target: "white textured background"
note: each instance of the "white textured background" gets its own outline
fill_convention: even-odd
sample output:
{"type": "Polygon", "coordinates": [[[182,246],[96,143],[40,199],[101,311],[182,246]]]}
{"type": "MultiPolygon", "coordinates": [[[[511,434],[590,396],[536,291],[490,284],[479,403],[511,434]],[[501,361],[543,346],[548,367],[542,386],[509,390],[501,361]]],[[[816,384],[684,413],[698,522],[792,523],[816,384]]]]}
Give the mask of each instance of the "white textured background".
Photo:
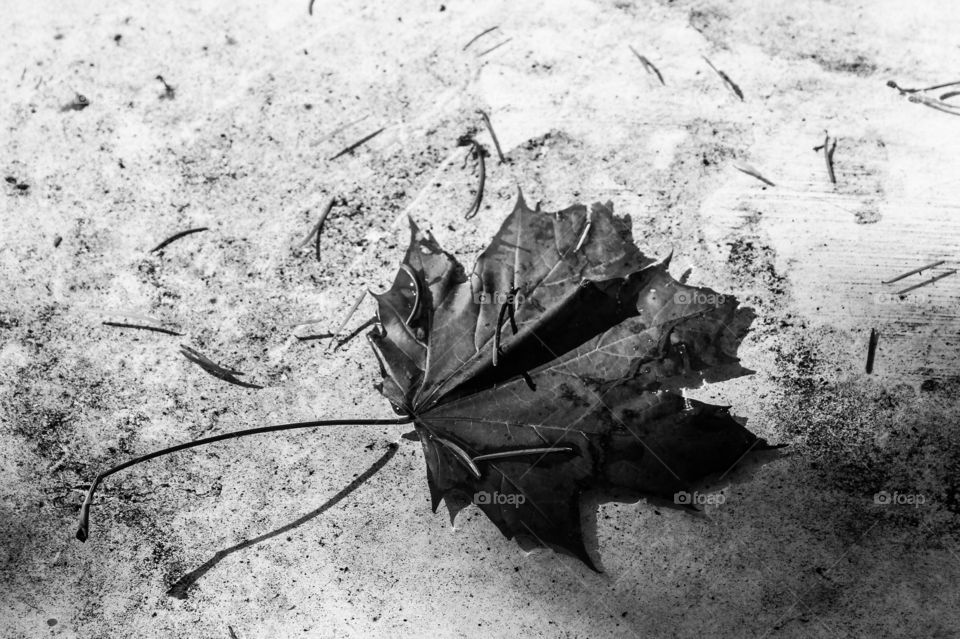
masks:
{"type": "MultiPolygon", "coordinates": [[[[0,635],[6,637],[235,636],[734,636],[738,637],[957,636],[960,573],[960,420],[957,360],[959,276],[949,277],[900,302],[879,281],[937,259],[958,266],[958,118],[908,102],[884,83],[923,86],[958,80],[960,18],[946,2],[545,2],[318,2],[311,18],[304,2],[87,3],[5,2],[0,27],[0,172],[16,183],[0,182],[0,635]],[[547,551],[525,553],[471,507],[451,529],[445,512],[431,514],[420,446],[399,438],[403,427],[343,428],[248,439],[159,460],[107,480],[94,510],[90,542],[71,539],[83,487],[102,466],[176,442],[241,427],[315,418],[393,416],[374,388],[377,364],[362,338],[332,355],[322,342],[297,342],[291,324],[313,318],[315,332],[333,330],[362,288],[388,285],[407,239],[397,216],[407,211],[468,265],[508,213],[518,185],[548,210],[605,199],[632,218],[638,245],[659,256],[674,250],[674,276],[693,266],[691,282],[736,295],[759,315],[740,353],[756,375],[698,391],[699,396],[732,405],[756,433],[790,446],[786,457],[724,478],[725,503],[700,518],[646,502],[589,504],[604,574],[547,551]],[[477,181],[455,141],[471,128],[492,153],[476,109],[489,111],[510,164],[488,158],[485,206],[473,221],[462,220],[477,181]],[[181,341],[266,386],[249,391],[212,379],[177,353],[181,341]],[[325,225],[322,262],[297,245],[330,195],[343,198],[325,225]],[[374,476],[315,516],[256,544],[225,552],[315,512],[391,450],[399,448],[374,476]],[[148,315],[183,328],[184,338],[101,326],[129,314],[148,315]],[[872,501],[878,489],[925,497],[923,506],[882,507],[872,501]],[[817,152],[825,130],[838,139],[834,187],[817,152]],[[875,374],[862,373],[870,328],[881,331],[875,374]],[[154,256],[148,250],[176,230],[209,226],[154,256]],[[351,156],[326,159],[380,126],[387,129],[351,156]],[[700,56],[730,74],[746,95],[740,103],[700,56]],[[667,86],[645,72],[628,44],[659,66],[667,86]],[[732,168],[748,162],[776,184],[772,188],[732,168]],[[207,570],[174,598],[166,592],[207,563],[207,570]],[[62,110],[79,92],[90,101],[83,111],[62,110]],[[463,51],[470,38],[493,24],[500,28],[463,51]],[[167,100],[158,73],[176,90],[167,100]]],[[[349,327],[373,314],[369,299],[349,327]]]]}

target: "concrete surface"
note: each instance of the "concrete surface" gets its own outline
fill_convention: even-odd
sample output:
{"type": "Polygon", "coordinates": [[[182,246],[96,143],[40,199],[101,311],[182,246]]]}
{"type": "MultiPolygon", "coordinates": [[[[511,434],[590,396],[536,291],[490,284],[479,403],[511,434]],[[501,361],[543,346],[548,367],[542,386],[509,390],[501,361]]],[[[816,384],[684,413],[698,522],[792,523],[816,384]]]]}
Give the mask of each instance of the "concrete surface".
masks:
{"type": "MultiPolygon", "coordinates": [[[[901,300],[881,280],[940,258],[955,269],[960,228],[956,198],[960,118],[909,102],[884,83],[924,86],[957,80],[959,14],[939,2],[515,2],[317,3],[311,18],[305,2],[88,3],[39,1],[7,4],[0,28],[0,164],[6,181],[0,184],[0,402],[0,636],[13,637],[533,636],[538,637],[951,637],[960,629],[960,453],[957,358],[959,277],[948,277],[901,300]],[[727,500],[697,517],[647,503],[591,502],[603,574],[549,551],[524,552],[470,507],[452,528],[444,512],[430,513],[420,445],[400,438],[403,427],[346,427],[247,439],[158,460],[108,479],[93,510],[92,539],[83,545],[71,538],[84,486],[105,465],[173,443],[241,427],[325,417],[391,417],[390,406],[373,391],[378,367],[363,339],[331,354],[323,341],[298,342],[295,334],[334,330],[360,290],[388,285],[407,238],[397,219],[408,212],[469,264],[510,209],[517,186],[548,209],[605,199],[631,218],[640,247],[659,256],[673,249],[675,276],[692,266],[691,282],[735,294],[758,313],[741,353],[755,376],[697,390],[695,396],[732,405],[757,434],[791,446],[781,459],[731,473],[713,485],[727,500]],[[485,203],[476,219],[462,220],[478,180],[456,140],[471,129],[492,153],[476,108],[488,110],[510,164],[488,158],[485,203]],[[246,374],[262,391],[227,385],[179,356],[180,342],[246,374]],[[340,198],[323,230],[321,262],[299,244],[329,196],[340,198]],[[104,326],[146,315],[181,329],[182,337],[104,326]],[[818,151],[826,130],[837,139],[835,187],[818,151]],[[863,373],[870,328],[881,332],[874,375],[863,373]],[[209,226],[154,255],[149,249],[178,230],[209,226]],[[739,101],[700,55],[727,73],[745,93],[739,101]],[[327,159],[382,126],[385,130],[351,155],[327,159]],[[666,85],[645,71],[628,44],[658,65],[666,85]],[[733,167],[748,162],[777,186],[769,187],[733,167]],[[911,503],[877,504],[879,490],[911,503]],[[496,24],[500,27],[463,50],[472,36],[496,24]]],[[[369,297],[347,328],[373,315],[369,297]]]]}

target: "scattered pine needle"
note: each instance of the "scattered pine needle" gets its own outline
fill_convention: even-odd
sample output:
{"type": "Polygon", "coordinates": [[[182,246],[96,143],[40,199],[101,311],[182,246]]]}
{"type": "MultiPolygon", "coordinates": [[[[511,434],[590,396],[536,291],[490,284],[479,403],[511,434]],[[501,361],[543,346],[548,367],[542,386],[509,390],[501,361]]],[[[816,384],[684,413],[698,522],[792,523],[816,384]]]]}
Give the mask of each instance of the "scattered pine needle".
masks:
{"type": "Polygon", "coordinates": [[[920,273],[925,270],[931,269],[944,263],[946,260],[939,260],[911,270],[893,278],[882,282],[884,284],[894,283],[912,275],[920,273]]]}
{"type": "Polygon", "coordinates": [[[351,153],[356,149],[384,131],[386,127],[381,127],[381,128],[347,147],[329,159],[332,161],[346,154],[351,153]]]}
{"type": "Polygon", "coordinates": [[[315,0],[310,0],[308,7],[308,15],[312,16],[313,14],[313,9],[315,0]]]}
{"type": "Polygon", "coordinates": [[[494,46],[480,53],[477,57],[482,57],[492,52],[506,44],[514,38],[510,37],[505,40],[494,46]]]}
{"type": "Polygon", "coordinates": [[[593,214],[592,208],[587,219],[586,223],[576,246],[574,250],[575,253],[580,251],[587,239],[592,226],[592,220],[593,214]]]}
{"type": "Polygon", "coordinates": [[[316,142],[322,142],[347,129],[369,118],[371,114],[366,114],[366,115],[336,127],[335,129],[319,138],[316,142]]]}
{"type": "Polygon", "coordinates": [[[665,82],[659,70],[650,60],[636,50],[632,45],[628,45],[629,48],[642,64],[644,68],[648,73],[656,75],[656,76],[663,86],[665,86],[665,82]]]}
{"type": "Polygon", "coordinates": [[[934,91],[945,88],[960,85],[960,81],[944,83],[925,88],[909,89],[900,87],[895,81],[891,80],[887,82],[887,86],[895,89],[899,92],[901,96],[908,95],[908,101],[915,103],[921,104],[930,108],[953,115],[960,115],[960,107],[944,101],[959,94],[955,91],[945,93],[938,99],[918,94],[930,91],[934,91]]]}
{"type": "Polygon", "coordinates": [[[773,182],[763,176],[751,165],[744,163],[734,163],[734,167],[740,171],[753,177],[761,181],[770,186],[776,186],[773,182]]]}
{"type": "Polygon", "coordinates": [[[229,383],[249,388],[260,389],[264,387],[239,380],[236,376],[245,374],[241,372],[225,368],[214,362],[195,350],[185,345],[181,345],[181,354],[190,361],[198,365],[211,375],[229,383]]]}
{"type": "Polygon", "coordinates": [[[471,153],[477,158],[479,166],[479,182],[476,195],[473,202],[465,215],[465,219],[470,219],[479,212],[482,201],[486,178],[485,171],[484,151],[481,145],[471,138],[471,153]]]}
{"type": "Polygon", "coordinates": [[[871,330],[868,347],[868,351],[866,365],[866,374],[872,374],[874,365],[875,355],[878,343],[879,335],[875,328],[871,330]]]}
{"type": "Polygon", "coordinates": [[[825,132],[825,139],[823,144],[813,148],[817,151],[823,150],[828,176],[830,180],[833,184],[836,184],[836,179],[834,169],[833,155],[836,149],[837,139],[833,137],[831,145],[831,139],[828,132],[825,132]]]}
{"type": "Polygon", "coordinates": [[[312,240],[315,240],[315,252],[317,261],[320,261],[320,239],[324,223],[332,208],[335,202],[335,197],[331,197],[328,201],[323,209],[317,222],[312,228],[310,232],[307,236],[296,248],[301,248],[306,245],[312,240]]]}
{"type": "Polygon", "coordinates": [[[499,28],[499,26],[493,26],[483,31],[474,37],[464,46],[462,50],[465,51],[474,43],[482,37],[491,32],[499,28]]]}
{"type": "Polygon", "coordinates": [[[108,326],[123,328],[127,328],[144,330],[162,333],[175,336],[182,336],[182,334],[173,330],[157,326],[144,325],[121,322],[103,321],[102,324],[108,326]]]}
{"type": "Polygon", "coordinates": [[[707,63],[721,78],[737,96],[742,101],[744,101],[744,94],[736,83],[723,71],[714,66],[710,60],[704,56],[702,56],[707,63]]]}
{"type": "Polygon", "coordinates": [[[958,271],[955,270],[951,270],[931,278],[913,286],[897,291],[896,295],[901,296],[906,294],[912,291],[929,285],[954,274],[958,271]]]}
{"type": "Polygon", "coordinates": [[[358,297],[357,299],[351,307],[346,315],[334,332],[334,335],[339,335],[352,317],[367,294],[365,289],[358,297]]]}
{"type": "Polygon", "coordinates": [[[338,340],[333,350],[335,352],[353,339],[365,329],[376,323],[377,319],[376,317],[372,317],[352,331],[346,336],[338,340]]]}
{"type": "Polygon", "coordinates": [[[505,158],[494,130],[490,119],[487,113],[483,110],[476,110],[482,117],[494,144],[496,150],[501,164],[506,163],[505,158]]]}
{"type": "Polygon", "coordinates": [[[335,198],[330,198],[321,213],[320,217],[306,237],[298,244],[296,248],[301,248],[309,244],[319,232],[324,221],[329,212],[332,208],[335,198]]]}
{"type": "Polygon", "coordinates": [[[889,80],[886,85],[899,91],[901,95],[937,90],[952,86],[960,85],[960,81],[951,82],[935,85],[930,87],[915,89],[908,89],[900,87],[894,80],[889,80]]]}
{"type": "Polygon", "coordinates": [[[209,227],[201,227],[199,228],[189,229],[175,234],[164,240],[150,251],[150,253],[154,253],[163,249],[172,243],[186,236],[196,233],[207,231],[209,227]]]}
{"type": "Polygon", "coordinates": [[[921,104],[939,111],[954,115],[960,115],[960,107],[932,98],[920,95],[909,95],[908,101],[921,104]]]}
{"type": "Polygon", "coordinates": [[[319,334],[315,334],[303,336],[298,335],[294,335],[295,338],[302,341],[306,341],[324,339],[335,337],[337,335],[334,333],[323,333],[319,334]]]}
{"type": "Polygon", "coordinates": [[[291,328],[296,328],[302,326],[306,326],[320,323],[326,320],[324,318],[314,318],[287,324],[285,324],[286,327],[291,328]]]}

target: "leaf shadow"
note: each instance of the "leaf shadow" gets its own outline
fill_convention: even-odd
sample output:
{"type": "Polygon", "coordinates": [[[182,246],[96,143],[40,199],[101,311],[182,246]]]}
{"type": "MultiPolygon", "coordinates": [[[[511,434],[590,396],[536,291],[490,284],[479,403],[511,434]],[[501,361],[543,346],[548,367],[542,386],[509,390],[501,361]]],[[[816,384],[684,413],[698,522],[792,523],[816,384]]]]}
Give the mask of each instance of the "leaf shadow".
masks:
{"type": "MultiPolygon", "coordinates": [[[[595,564],[597,572],[605,572],[599,542],[599,509],[606,504],[635,505],[655,512],[659,509],[679,511],[692,517],[709,518],[709,514],[703,508],[690,504],[677,503],[676,496],[672,498],[614,486],[591,488],[582,494],[581,509],[581,523],[586,551],[595,564]]],[[[760,471],[766,466],[790,455],[790,451],[778,446],[767,446],[750,451],[727,471],[711,473],[692,483],[688,488],[694,493],[703,492],[712,493],[753,482],[760,471]]]]}
{"type": "Polygon", "coordinates": [[[398,444],[392,442],[385,453],[364,472],[328,500],[312,511],[281,527],[251,539],[246,540],[222,550],[218,551],[207,561],[195,569],[184,575],[169,588],[166,594],[172,597],[183,600],[187,598],[189,590],[208,572],[228,556],[274,537],[285,533],[319,516],[348,496],[383,468],[397,452],[399,448],[398,444]]]}

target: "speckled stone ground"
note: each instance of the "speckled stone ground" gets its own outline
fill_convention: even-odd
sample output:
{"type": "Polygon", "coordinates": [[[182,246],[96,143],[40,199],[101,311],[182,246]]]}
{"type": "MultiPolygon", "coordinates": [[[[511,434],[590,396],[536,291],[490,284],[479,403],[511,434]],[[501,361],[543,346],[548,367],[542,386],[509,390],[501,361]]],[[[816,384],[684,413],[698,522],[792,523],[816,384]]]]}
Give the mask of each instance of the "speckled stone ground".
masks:
{"type": "MultiPolygon", "coordinates": [[[[7,6],[0,27],[0,174],[0,435],[0,635],[7,637],[565,636],[950,637],[960,628],[960,378],[957,374],[959,277],[946,278],[900,301],[881,280],[935,259],[957,267],[957,117],[909,102],[884,83],[924,86],[955,80],[959,16],[937,2],[664,2],[318,3],[311,18],[305,2],[105,3],[35,1],[7,6]],[[403,427],[338,428],[242,440],[160,460],[107,480],[94,511],[92,538],[84,545],[71,538],[83,488],[102,466],[163,446],[240,427],[326,417],[392,417],[389,407],[373,390],[378,365],[362,339],[334,353],[293,335],[334,330],[362,289],[388,285],[405,244],[403,214],[409,213],[468,264],[508,213],[518,186],[549,210],[603,199],[631,217],[638,244],[653,255],[674,251],[674,276],[692,266],[691,282],[735,294],[758,315],[740,354],[756,375],[697,390],[696,396],[727,404],[759,434],[790,447],[778,460],[756,460],[707,488],[724,491],[725,503],[697,517],[650,502],[622,503],[591,496],[584,515],[594,528],[602,574],[549,551],[524,552],[471,507],[451,527],[445,512],[430,513],[420,445],[400,438],[403,427]],[[509,163],[488,159],[484,204],[476,219],[463,221],[477,178],[457,140],[471,129],[493,151],[476,109],[489,111],[509,163]],[[242,371],[261,391],[223,384],[180,356],[181,342],[242,371]],[[329,197],[339,198],[322,235],[322,261],[298,244],[329,197]],[[104,326],[137,316],[150,316],[184,332],[181,337],[104,326]],[[828,182],[820,145],[825,129],[838,140],[835,187],[828,182]],[[873,376],[863,372],[870,328],[882,334],[873,376]],[[152,255],[149,249],[178,230],[209,227],[152,255]],[[330,161],[339,150],[383,126],[385,131],[352,153],[330,161]],[[739,101],[701,56],[731,76],[745,94],[739,101]],[[658,65],[666,84],[647,74],[628,44],[658,65]],[[777,186],[769,187],[733,167],[749,163],[777,186]],[[917,503],[877,504],[880,490],[917,503]],[[500,27],[464,50],[471,37],[496,24],[500,27]]],[[[373,315],[367,298],[348,328],[373,315]]]]}

